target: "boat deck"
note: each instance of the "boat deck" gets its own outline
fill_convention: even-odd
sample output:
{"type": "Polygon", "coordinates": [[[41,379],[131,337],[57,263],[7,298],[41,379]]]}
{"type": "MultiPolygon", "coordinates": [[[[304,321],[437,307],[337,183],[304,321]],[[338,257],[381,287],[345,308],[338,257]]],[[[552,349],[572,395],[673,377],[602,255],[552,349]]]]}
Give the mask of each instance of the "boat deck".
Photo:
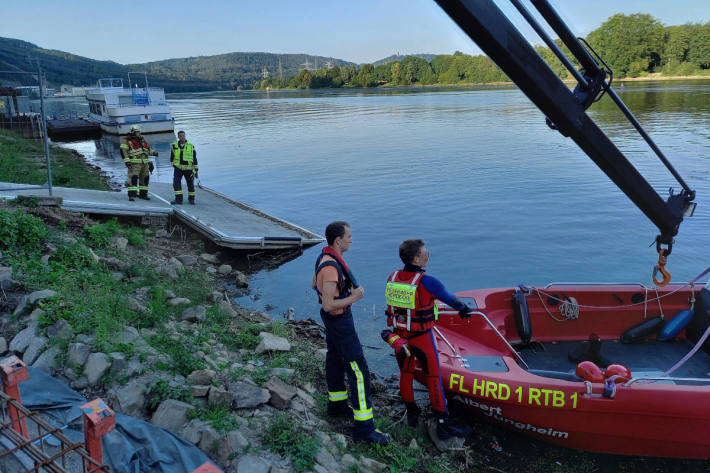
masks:
{"type": "MultiPolygon", "coordinates": [[[[613,363],[619,363],[628,367],[634,375],[638,373],[662,373],[669,369],[692,349],[694,345],[685,339],[662,342],[650,340],[632,344],[623,344],[613,340],[606,340],[602,342],[600,354],[613,363]]],[[[556,371],[573,373],[577,363],[569,360],[568,353],[581,342],[557,342],[553,343],[543,343],[544,350],[534,351],[528,347],[518,351],[531,369],[556,371]]],[[[670,376],[676,377],[703,378],[710,378],[710,355],[700,350],[670,376]]]]}
{"type": "MultiPolygon", "coordinates": [[[[323,237],[291,223],[260,211],[245,204],[235,201],[207,188],[196,188],[196,205],[170,205],[173,195],[172,185],[165,183],[150,183],[151,201],[139,200],[130,202],[125,191],[119,192],[53,187],[53,196],[62,198],[61,209],[95,214],[141,216],[172,216],[199,232],[220,246],[236,249],[246,249],[257,248],[278,250],[313,246],[324,241],[323,237]]],[[[29,189],[27,184],[0,183],[0,198],[14,199],[18,196],[48,196],[47,189],[29,189]]]]}

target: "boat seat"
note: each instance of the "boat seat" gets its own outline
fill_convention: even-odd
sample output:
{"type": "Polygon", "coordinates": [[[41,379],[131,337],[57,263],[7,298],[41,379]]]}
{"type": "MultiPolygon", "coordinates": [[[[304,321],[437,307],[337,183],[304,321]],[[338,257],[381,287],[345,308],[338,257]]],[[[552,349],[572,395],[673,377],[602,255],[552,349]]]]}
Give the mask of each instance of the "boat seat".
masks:
{"type": "Polygon", "coordinates": [[[575,382],[581,382],[585,380],[573,373],[564,372],[548,370],[532,369],[527,370],[532,374],[543,377],[553,378],[558,379],[575,382]]]}

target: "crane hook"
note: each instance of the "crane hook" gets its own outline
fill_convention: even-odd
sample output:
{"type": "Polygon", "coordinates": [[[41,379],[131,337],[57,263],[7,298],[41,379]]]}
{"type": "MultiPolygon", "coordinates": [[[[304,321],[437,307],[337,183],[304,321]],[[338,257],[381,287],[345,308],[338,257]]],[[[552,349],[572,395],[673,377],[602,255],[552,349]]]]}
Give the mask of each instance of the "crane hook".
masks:
{"type": "Polygon", "coordinates": [[[658,263],[654,267],[652,277],[653,281],[656,286],[661,287],[665,286],[669,283],[671,279],[671,275],[666,271],[665,266],[667,262],[667,256],[670,252],[666,249],[660,249],[658,263]],[[659,271],[663,277],[663,279],[659,281],[656,277],[659,271]]]}

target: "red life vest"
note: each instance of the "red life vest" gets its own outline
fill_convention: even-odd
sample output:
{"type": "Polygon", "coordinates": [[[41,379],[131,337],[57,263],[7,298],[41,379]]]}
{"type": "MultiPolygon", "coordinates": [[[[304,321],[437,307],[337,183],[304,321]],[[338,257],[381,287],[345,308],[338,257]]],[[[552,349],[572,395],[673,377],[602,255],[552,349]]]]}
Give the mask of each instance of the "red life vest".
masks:
{"type": "Polygon", "coordinates": [[[436,297],[429,292],[420,284],[425,271],[415,271],[415,272],[398,270],[390,275],[387,282],[402,283],[416,286],[415,299],[415,305],[414,309],[409,309],[388,305],[386,310],[388,327],[389,326],[409,332],[425,332],[433,327],[438,317],[438,309],[436,305],[436,297]]]}

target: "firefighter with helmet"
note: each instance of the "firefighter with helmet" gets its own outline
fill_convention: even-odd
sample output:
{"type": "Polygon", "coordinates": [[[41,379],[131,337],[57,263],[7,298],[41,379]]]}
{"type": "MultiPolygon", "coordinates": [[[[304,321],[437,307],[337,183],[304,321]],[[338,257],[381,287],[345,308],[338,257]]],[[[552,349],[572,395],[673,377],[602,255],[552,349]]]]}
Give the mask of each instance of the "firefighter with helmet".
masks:
{"type": "Polygon", "coordinates": [[[146,200],[150,200],[148,193],[149,178],[154,169],[154,165],[149,158],[151,156],[159,156],[158,152],[152,149],[145,139],[141,135],[141,128],[137,125],[132,125],[130,131],[124,141],[120,146],[123,159],[128,169],[128,193],[129,201],[134,201],[136,197],[146,200]]]}

